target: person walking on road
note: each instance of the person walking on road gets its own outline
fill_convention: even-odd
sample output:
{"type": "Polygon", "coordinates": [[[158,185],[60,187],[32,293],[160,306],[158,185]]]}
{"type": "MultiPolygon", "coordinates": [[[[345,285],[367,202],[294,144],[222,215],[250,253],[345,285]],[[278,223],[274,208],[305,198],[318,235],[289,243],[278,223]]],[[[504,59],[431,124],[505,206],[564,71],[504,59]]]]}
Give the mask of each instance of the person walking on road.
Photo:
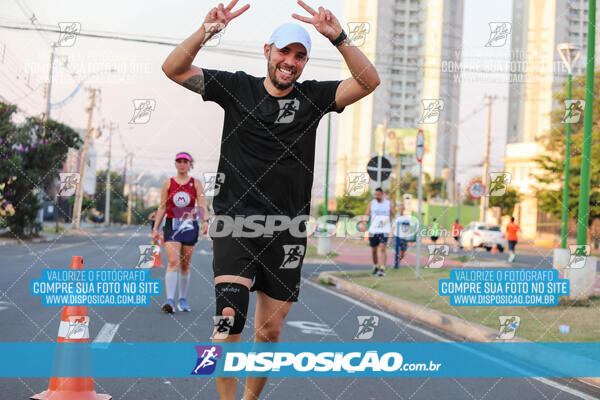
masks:
{"type": "MultiPolygon", "coordinates": [[[[257,216],[266,218],[279,217],[308,219],[314,171],[316,132],[320,118],[331,112],[342,112],[345,107],[372,93],[380,82],[376,69],[358,47],[352,45],[335,16],[321,6],[316,10],[301,1],[297,2],[309,15],[291,14],[295,19],[312,26],[331,43],[344,59],[352,77],[342,81],[298,81],[310,57],[311,39],[305,28],[297,23],[286,23],[277,27],[263,48],[267,71],[267,77],[254,77],[243,71],[232,72],[197,67],[191,64],[205,43],[248,9],[249,4],[234,10],[238,0],[232,0],[226,7],[222,4],[210,10],[201,27],[173,50],[161,67],[169,79],[202,96],[204,101],[215,102],[224,109],[224,122],[220,147],[218,172],[224,174],[225,179],[213,201],[215,216],[210,233],[213,240],[213,264],[216,302],[215,325],[222,319],[232,319],[230,330],[212,341],[239,342],[247,317],[250,291],[256,291],[257,297],[254,321],[254,341],[259,342],[279,342],[285,318],[294,302],[298,301],[302,264],[306,248],[306,235],[298,234],[299,229],[286,229],[276,232],[271,236],[246,237],[231,234],[218,237],[212,231],[224,227],[229,218],[257,216]]],[[[236,400],[237,377],[216,377],[216,385],[221,400],[236,400]]],[[[267,377],[247,377],[243,400],[257,400],[267,381],[267,377]]]]}
{"type": "Polygon", "coordinates": [[[455,243],[455,246],[454,251],[457,253],[458,249],[462,249],[462,247],[460,243],[460,235],[461,235],[464,228],[462,224],[459,221],[459,219],[456,219],[452,226],[452,235],[454,239],[455,243]]]}
{"type": "Polygon", "coordinates": [[[430,238],[435,245],[440,235],[440,231],[439,224],[434,216],[432,223],[430,227],[430,238]]]}
{"type": "Polygon", "coordinates": [[[511,216],[511,222],[507,225],[506,229],[506,233],[508,244],[509,255],[508,262],[513,263],[516,257],[515,248],[518,241],[518,237],[517,232],[520,231],[520,226],[514,222],[515,218],[511,216]]]}
{"type": "Polygon", "coordinates": [[[410,230],[410,216],[404,216],[404,205],[400,205],[395,219],[394,220],[394,236],[396,236],[395,240],[399,241],[398,242],[398,266],[404,257],[407,249],[408,244],[408,240],[407,240],[411,233],[410,230]]]}
{"type": "Polygon", "coordinates": [[[198,220],[202,221],[203,233],[207,231],[207,220],[208,214],[202,185],[199,181],[188,175],[189,171],[193,166],[193,160],[190,154],[186,152],[180,152],[175,156],[176,176],[164,181],[161,191],[161,202],[156,214],[152,235],[153,242],[158,244],[159,236],[158,229],[166,213],[166,219],[163,231],[167,261],[167,268],[165,274],[166,301],[161,308],[166,313],[174,313],[176,306],[179,311],[190,312],[191,308],[187,303],[187,294],[190,282],[190,264],[194,246],[198,240],[199,232],[198,220]],[[179,281],[179,298],[176,305],[174,300],[176,288],[179,281]]]}
{"type": "Polygon", "coordinates": [[[390,201],[385,198],[381,187],[375,190],[374,198],[369,204],[367,211],[367,215],[369,218],[369,242],[372,254],[373,266],[372,275],[385,276],[386,260],[386,247],[391,228],[391,218],[393,218],[393,212],[390,201]]]}

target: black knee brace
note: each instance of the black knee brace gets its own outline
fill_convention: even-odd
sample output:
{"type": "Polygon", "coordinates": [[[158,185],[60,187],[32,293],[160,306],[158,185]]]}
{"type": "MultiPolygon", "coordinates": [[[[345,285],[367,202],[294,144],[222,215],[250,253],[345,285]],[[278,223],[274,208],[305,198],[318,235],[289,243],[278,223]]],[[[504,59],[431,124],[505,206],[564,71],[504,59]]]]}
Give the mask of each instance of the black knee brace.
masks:
{"type": "Polygon", "coordinates": [[[235,313],[233,325],[230,329],[228,333],[237,334],[241,333],[244,327],[249,303],[249,290],[245,285],[234,283],[219,283],[215,285],[216,305],[216,316],[222,316],[223,308],[231,307],[235,313]]]}

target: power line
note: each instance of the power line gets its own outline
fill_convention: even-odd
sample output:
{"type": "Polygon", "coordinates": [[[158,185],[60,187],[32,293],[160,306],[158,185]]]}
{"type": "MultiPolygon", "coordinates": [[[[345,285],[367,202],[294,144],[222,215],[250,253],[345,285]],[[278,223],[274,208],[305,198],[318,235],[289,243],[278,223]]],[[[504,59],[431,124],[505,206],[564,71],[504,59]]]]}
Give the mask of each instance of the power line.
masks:
{"type": "MultiPolygon", "coordinates": [[[[183,39],[173,42],[167,40],[151,39],[146,39],[142,37],[132,37],[120,36],[116,34],[106,34],[79,32],[77,36],[87,37],[100,39],[117,40],[128,42],[151,44],[176,47],[183,39]]],[[[241,47],[232,47],[216,46],[214,47],[204,47],[203,51],[210,53],[216,53],[229,55],[239,57],[238,56],[255,59],[264,59],[264,52],[256,51],[248,51],[241,47]]],[[[440,70],[440,66],[428,66],[416,64],[403,64],[391,62],[391,64],[387,63],[377,63],[377,66],[394,70],[402,70],[417,71],[429,69],[434,70],[440,70]]],[[[340,69],[341,58],[330,58],[313,56],[311,58],[312,64],[326,68],[340,69]]],[[[46,32],[61,33],[59,29],[52,27],[34,27],[7,25],[0,25],[0,28],[27,31],[37,30],[46,32]]],[[[500,70],[494,69],[488,70],[482,69],[470,68],[468,69],[461,69],[460,73],[509,74],[509,70],[500,70]]]]}

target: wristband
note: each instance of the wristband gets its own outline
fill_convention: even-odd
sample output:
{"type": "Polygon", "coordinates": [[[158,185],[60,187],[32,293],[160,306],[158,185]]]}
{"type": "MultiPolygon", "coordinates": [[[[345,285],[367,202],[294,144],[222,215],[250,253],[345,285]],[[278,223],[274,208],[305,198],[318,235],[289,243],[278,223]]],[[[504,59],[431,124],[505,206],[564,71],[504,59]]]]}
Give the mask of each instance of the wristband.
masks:
{"type": "Polygon", "coordinates": [[[347,36],[343,29],[339,36],[335,39],[329,41],[336,47],[343,43],[347,36]]]}

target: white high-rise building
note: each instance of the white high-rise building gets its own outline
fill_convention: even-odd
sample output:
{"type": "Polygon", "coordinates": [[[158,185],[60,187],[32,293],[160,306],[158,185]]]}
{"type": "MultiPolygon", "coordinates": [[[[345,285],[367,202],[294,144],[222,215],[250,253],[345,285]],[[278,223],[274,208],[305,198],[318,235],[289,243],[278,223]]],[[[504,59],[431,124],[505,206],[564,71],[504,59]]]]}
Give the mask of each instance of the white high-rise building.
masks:
{"type": "MultiPolygon", "coordinates": [[[[344,20],[348,25],[344,28],[349,32],[361,30],[365,32],[364,41],[359,37],[353,41],[361,46],[361,50],[374,62],[382,82],[373,95],[349,107],[339,118],[335,187],[336,197],[345,192],[349,172],[364,172],[369,159],[380,152],[379,146],[373,138],[377,125],[386,124],[388,128],[413,130],[421,128],[428,133],[429,139],[423,170],[432,176],[440,176],[442,169],[452,167],[453,148],[457,143],[457,129],[460,94],[460,76],[456,68],[443,69],[442,65],[459,65],[461,57],[463,14],[463,0],[346,0],[344,20]],[[422,122],[424,114],[424,101],[427,106],[439,107],[439,118],[431,117],[422,122]]],[[[403,157],[403,166],[415,164],[414,157],[403,157]]],[[[346,77],[349,73],[344,63],[342,74],[346,77]]]]}
{"type": "MultiPolygon", "coordinates": [[[[581,50],[581,56],[573,67],[573,76],[584,74],[586,69],[588,2],[583,0],[513,0],[511,56],[511,69],[509,91],[509,100],[505,170],[513,175],[511,183],[522,195],[522,200],[515,211],[521,227],[523,237],[544,241],[551,241],[552,232],[556,232],[561,228],[558,221],[551,222],[548,216],[538,210],[535,194],[536,181],[534,176],[539,170],[535,159],[544,154],[545,150],[540,139],[549,133],[552,128],[551,113],[553,109],[559,108],[564,110],[565,105],[556,103],[552,95],[565,84],[567,73],[557,49],[558,44],[568,42],[578,45],[581,50]],[[542,232],[546,232],[550,235],[546,238],[542,232]]],[[[597,55],[600,45],[599,38],[600,30],[596,29],[596,51],[597,55]]]]}

